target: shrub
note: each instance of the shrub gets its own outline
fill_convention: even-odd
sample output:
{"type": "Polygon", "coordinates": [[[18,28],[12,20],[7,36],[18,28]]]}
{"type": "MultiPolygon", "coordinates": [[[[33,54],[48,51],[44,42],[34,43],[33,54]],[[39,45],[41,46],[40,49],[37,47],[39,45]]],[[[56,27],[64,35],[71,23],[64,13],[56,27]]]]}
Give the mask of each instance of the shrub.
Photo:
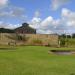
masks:
{"type": "Polygon", "coordinates": [[[60,41],[60,46],[65,46],[65,42],[66,42],[64,38],[61,38],[60,41]]]}
{"type": "Polygon", "coordinates": [[[24,35],[22,35],[16,34],[16,40],[21,41],[27,41],[29,39],[24,35]]]}
{"type": "Polygon", "coordinates": [[[33,44],[35,44],[42,45],[42,41],[43,40],[35,39],[33,40],[33,44]]]}

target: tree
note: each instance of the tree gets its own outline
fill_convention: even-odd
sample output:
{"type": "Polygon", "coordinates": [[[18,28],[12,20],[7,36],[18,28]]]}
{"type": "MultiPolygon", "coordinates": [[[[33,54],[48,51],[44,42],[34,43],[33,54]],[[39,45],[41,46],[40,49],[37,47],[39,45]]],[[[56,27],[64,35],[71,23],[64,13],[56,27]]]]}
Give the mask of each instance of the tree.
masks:
{"type": "Polygon", "coordinates": [[[62,38],[66,38],[66,34],[62,34],[61,36],[62,38]]]}
{"type": "Polygon", "coordinates": [[[75,38],[75,32],[73,35],[72,33],[72,38],[75,38]]]}

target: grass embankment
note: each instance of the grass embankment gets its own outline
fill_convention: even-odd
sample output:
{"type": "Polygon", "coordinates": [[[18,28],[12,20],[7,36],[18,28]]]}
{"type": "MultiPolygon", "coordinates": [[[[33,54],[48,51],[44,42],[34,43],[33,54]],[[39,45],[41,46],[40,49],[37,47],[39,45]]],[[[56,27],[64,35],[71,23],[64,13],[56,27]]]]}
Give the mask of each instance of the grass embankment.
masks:
{"type": "MultiPolygon", "coordinates": [[[[24,47],[19,47],[15,48],[15,50],[14,51],[10,49],[11,50],[0,50],[0,75],[71,75],[73,72],[75,75],[75,55],[67,55],[61,56],[63,55],[48,54],[48,50],[57,49],[59,48],[40,47],[42,46],[26,46],[24,47]]],[[[69,49],[70,51],[70,48],[65,48],[66,50],[69,49]]],[[[60,49],[64,50],[64,48],[60,48],[59,51],[60,49]]],[[[72,48],[71,48],[71,49],[75,50],[72,48]]]]}

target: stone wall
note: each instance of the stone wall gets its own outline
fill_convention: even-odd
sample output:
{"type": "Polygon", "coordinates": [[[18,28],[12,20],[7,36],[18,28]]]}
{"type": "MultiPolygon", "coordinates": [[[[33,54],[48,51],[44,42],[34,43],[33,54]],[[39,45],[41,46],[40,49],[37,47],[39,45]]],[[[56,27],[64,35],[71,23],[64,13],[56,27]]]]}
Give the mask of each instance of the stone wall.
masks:
{"type": "MultiPolygon", "coordinates": [[[[36,44],[32,42],[35,40],[41,40],[42,41],[42,45],[58,45],[58,35],[55,35],[51,34],[53,35],[49,35],[45,34],[47,35],[43,34],[32,34],[34,35],[30,34],[26,34],[26,37],[30,37],[29,42],[32,44],[36,44]]],[[[38,45],[38,44],[37,43],[37,45],[38,45]]]]}
{"type": "Polygon", "coordinates": [[[55,34],[49,34],[47,35],[47,34],[13,34],[13,33],[9,34],[8,33],[0,33],[0,45],[9,45],[9,43],[13,43],[14,44],[16,43],[16,45],[50,45],[50,46],[57,46],[58,45],[58,35],[55,34]],[[17,37],[22,36],[23,39],[20,40],[17,40],[17,37]],[[19,36],[18,35],[19,35],[19,36]],[[24,39],[25,38],[25,39],[24,39]],[[40,42],[39,42],[40,41],[40,42]]]}

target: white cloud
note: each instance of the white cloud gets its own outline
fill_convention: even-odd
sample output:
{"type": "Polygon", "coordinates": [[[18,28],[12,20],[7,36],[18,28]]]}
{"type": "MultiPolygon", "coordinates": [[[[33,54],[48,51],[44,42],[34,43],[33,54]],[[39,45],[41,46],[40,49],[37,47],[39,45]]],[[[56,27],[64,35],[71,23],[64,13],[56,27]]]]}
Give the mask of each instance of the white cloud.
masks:
{"type": "Polygon", "coordinates": [[[60,20],[59,19],[55,20],[54,21],[53,17],[50,16],[46,18],[47,19],[42,20],[39,18],[33,18],[30,24],[31,27],[37,29],[37,33],[44,34],[52,34],[53,33],[55,28],[60,24],[60,20]]]}
{"type": "Polygon", "coordinates": [[[68,21],[67,24],[69,26],[75,26],[75,20],[71,21],[68,21]]]}
{"type": "Polygon", "coordinates": [[[15,21],[16,20],[16,22],[24,22],[26,20],[27,16],[25,15],[25,8],[17,7],[10,4],[9,4],[9,0],[0,0],[0,19],[2,19],[0,20],[0,28],[9,28],[9,29],[17,28],[17,27],[22,26],[18,24],[13,24],[13,21],[15,21]],[[12,21],[12,23],[10,23],[10,21],[12,21]],[[8,6],[8,4],[10,5],[8,6]],[[9,21],[9,20],[11,20],[9,21]],[[14,20],[12,21],[12,20],[14,20]],[[9,23],[8,22],[9,22],[9,23]]]}
{"type": "Polygon", "coordinates": [[[2,8],[6,6],[7,6],[8,2],[8,0],[0,0],[0,8],[2,8]]]}
{"type": "Polygon", "coordinates": [[[16,7],[9,7],[12,8],[7,10],[9,11],[3,10],[1,10],[0,13],[0,17],[6,19],[4,18],[10,19],[8,18],[20,19],[22,21],[23,21],[28,17],[25,16],[25,12],[24,8],[16,7]]]}
{"type": "Polygon", "coordinates": [[[21,26],[20,24],[12,24],[8,23],[8,26],[4,27],[10,29],[14,29],[21,26]]]}
{"type": "Polygon", "coordinates": [[[47,26],[51,24],[52,24],[53,20],[53,17],[50,16],[48,17],[44,20],[42,21],[41,25],[46,27],[47,26]]]}
{"type": "Polygon", "coordinates": [[[0,28],[4,28],[4,27],[8,25],[6,24],[1,21],[0,22],[0,28]]]}
{"type": "Polygon", "coordinates": [[[24,13],[24,9],[19,7],[14,7],[12,8],[11,9],[11,16],[17,17],[20,16],[21,17],[24,13]]]}
{"type": "Polygon", "coordinates": [[[30,27],[32,27],[36,29],[39,29],[40,28],[41,18],[34,17],[31,21],[30,23],[30,27]]]}
{"type": "Polygon", "coordinates": [[[56,19],[56,20],[52,18],[54,17],[50,16],[48,17],[44,20],[41,22],[40,27],[41,29],[46,30],[51,30],[51,31],[55,29],[57,29],[55,28],[61,24],[59,23],[61,23],[59,19],[56,19]]]}
{"type": "Polygon", "coordinates": [[[60,33],[58,34],[62,33],[66,33],[64,32],[69,33],[75,32],[75,12],[70,10],[66,8],[63,8],[61,12],[61,18],[55,19],[51,16],[49,16],[43,20],[42,20],[39,18],[33,18],[31,22],[33,24],[29,25],[32,26],[32,27],[37,29],[37,33],[44,34],[45,34],[60,33]]]}
{"type": "Polygon", "coordinates": [[[40,24],[42,20],[40,20],[42,19],[38,17],[40,17],[40,12],[39,11],[35,11],[34,16],[30,22],[29,21],[30,27],[37,29],[41,28],[40,27],[40,24]]]}
{"type": "Polygon", "coordinates": [[[5,28],[10,29],[14,29],[21,26],[20,24],[14,24],[6,23],[2,21],[0,21],[0,28],[5,28]]]}
{"type": "Polygon", "coordinates": [[[48,30],[38,29],[37,32],[39,34],[53,34],[54,32],[50,30],[48,30]]]}
{"type": "Polygon", "coordinates": [[[34,16],[36,17],[40,17],[40,12],[38,11],[36,11],[34,16]]]}
{"type": "Polygon", "coordinates": [[[51,5],[52,10],[56,10],[62,6],[63,5],[69,2],[71,0],[52,0],[51,5]]]}
{"type": "Polygon", "coordinates": [[[65,8],[63,9],[62,10],[62,18],[67,26],[75,26],[75,12],[65,8]]]}

